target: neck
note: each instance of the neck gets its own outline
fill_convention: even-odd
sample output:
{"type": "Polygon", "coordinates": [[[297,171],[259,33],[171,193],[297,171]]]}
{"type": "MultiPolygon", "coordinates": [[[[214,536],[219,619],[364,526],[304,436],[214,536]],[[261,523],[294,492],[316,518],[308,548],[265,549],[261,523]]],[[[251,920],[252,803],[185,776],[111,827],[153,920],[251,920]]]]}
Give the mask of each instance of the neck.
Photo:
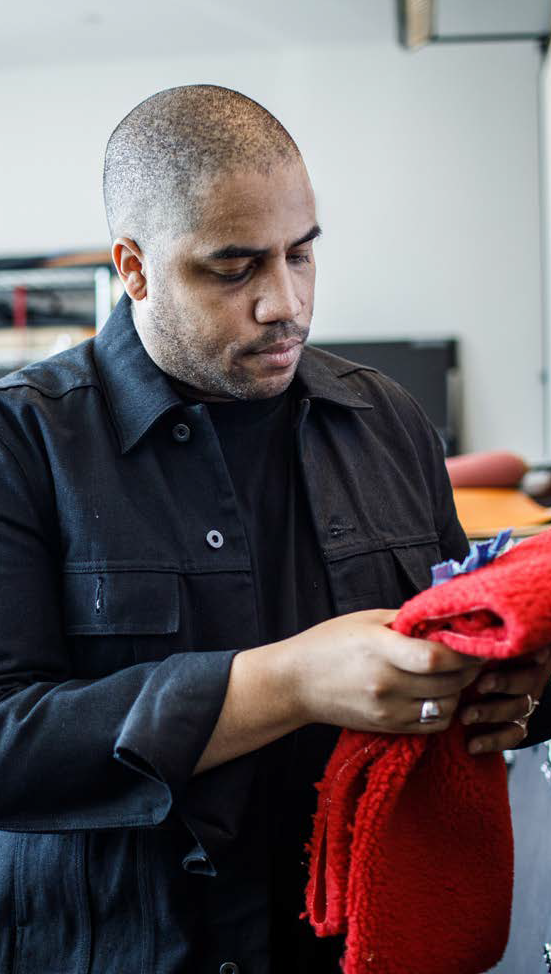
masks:
{"type": "Polygon", "coordinates": [[[187,397],[195,399],[205,402],[233,402],[237,401],[235,397],[224,397],[212,395],[192,386],[177,378],[173,377],[169,377],[171,381],[178,389],[181,394],[187,397]]]}

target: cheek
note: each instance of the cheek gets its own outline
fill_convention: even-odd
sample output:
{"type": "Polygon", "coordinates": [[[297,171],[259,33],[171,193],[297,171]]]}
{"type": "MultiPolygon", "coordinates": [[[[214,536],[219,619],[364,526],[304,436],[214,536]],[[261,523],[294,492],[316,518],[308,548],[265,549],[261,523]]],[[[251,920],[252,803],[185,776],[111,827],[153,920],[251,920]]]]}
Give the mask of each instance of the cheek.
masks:
{"type": "Polygon", "coordinates": [[[316,272],[314,267],[309,274],[307,279],[303,279],[298,289],[298,293],[304,309],[303,313],[305,317],[307,316],[311,317],[314,305],[315,285],[315,280],[316,272]]]}
{"type": "Polygon", "coordinates": [[[247,289],[243,288],[234,293],[212,296],[208,303],[203,306],[204,315],[209,324],[211,331],[216,333],[227,342],[234,340],[238,341],[240,336],[249,331],[251,326],[254,322],[254,302],[251,295],[247,293],[247,289]]]}

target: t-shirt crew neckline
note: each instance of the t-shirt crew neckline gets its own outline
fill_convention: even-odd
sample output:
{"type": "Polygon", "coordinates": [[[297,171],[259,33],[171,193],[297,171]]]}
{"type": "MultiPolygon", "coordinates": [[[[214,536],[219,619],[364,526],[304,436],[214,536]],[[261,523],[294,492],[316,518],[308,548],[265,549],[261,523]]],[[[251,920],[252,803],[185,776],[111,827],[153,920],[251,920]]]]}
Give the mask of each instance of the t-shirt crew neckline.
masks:
{"type": "Polygon", "coordinates": [[[288,398],[293,397],[293,383],[283,392],[275,396],[263,399],[236,399],[222,402],[205,399],[200,397],[190,396],[177,379],[170,379],[171,384],[186,405],[197,405],[202,404],[207,407],[212,417],[223,422],[227,420],[238,422],[252,422],[259,421],[273,414],[288,398]]]}

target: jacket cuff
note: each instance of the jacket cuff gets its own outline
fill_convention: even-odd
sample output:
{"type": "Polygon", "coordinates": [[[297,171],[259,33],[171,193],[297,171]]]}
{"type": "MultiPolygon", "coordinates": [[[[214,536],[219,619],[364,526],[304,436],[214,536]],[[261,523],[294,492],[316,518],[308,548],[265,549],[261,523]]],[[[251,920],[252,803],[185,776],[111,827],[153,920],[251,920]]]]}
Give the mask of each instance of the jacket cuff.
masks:
{"type": "Polygon", "coordinates": [[[175,654],[155,667],[126,716],[114,746],[114,757],[137,773],[167,786],[170,791],[171,801],[165,805],[165,818],[172,805],[177,812],[183,804],[193,771],[209,740],[224,703],[232,661],[238,650],[220,652],[175,654]]]}
{"type": "Polygon", "coordinates": [[[172,810],[187,827],[193,840],[182,864],[187,871],[212,876],[217,875],[216,863],[235,840],[247,805],[257,761],[257,751],[236,758],[192,777],[193,771],[209,740],[224,703],[232,661],[239,650],[203,653],[197,652],[172,656],[156,667],[128,714],[115,744],[114,757],[138,773],[161,782],[170,789],[171,801],[165,805],[166,812],[156,825],[172,810]]]}

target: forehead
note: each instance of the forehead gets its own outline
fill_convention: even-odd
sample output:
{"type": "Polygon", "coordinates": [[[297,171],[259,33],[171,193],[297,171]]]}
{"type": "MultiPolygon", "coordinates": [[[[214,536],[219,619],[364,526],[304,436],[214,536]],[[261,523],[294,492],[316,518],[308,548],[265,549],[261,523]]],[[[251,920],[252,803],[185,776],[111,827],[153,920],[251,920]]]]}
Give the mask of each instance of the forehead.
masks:
{"type": "Polygon", "coordinates": [[[209,182],[201,194],[198,221],[193,233],[193,248],[208,249],[221,243],[247,243],[252,246],[267,247],[278,241],[297,239],[315,223],[315,198],[305,167],[300,163],[282,165],[265,174],[252,171],[227,174],[209,182]]]}

